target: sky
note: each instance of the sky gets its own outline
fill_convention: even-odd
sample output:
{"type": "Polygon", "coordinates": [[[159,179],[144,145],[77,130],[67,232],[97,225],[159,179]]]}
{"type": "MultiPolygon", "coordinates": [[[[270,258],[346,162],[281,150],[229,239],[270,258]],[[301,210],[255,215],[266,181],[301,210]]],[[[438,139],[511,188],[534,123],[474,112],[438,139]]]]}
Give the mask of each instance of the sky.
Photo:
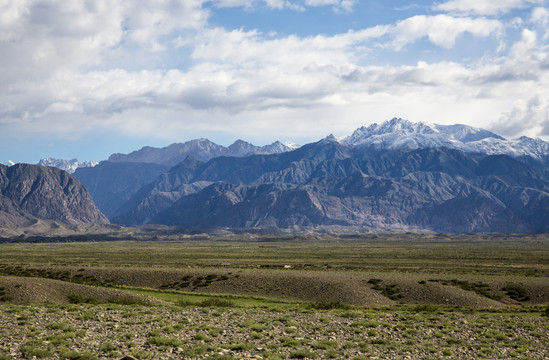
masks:
{"type": "Polygon", "coordinates": [[[145,146],[161,147],[198,138],[206,138],[225,146],[240,138],[260,146],[279,140],[305,144],[332,134],[339,136],[350,135],[356,128],[396,117],[439,124],[464,124],[485,128],[510,139],[525,135],[549,140],[549,0],[443,0],[437,1],[335,0],[0,0],[0,161],[36,163],[45,157],[86,160],[103,160],[115,152],[127,153],[145,146]]]}

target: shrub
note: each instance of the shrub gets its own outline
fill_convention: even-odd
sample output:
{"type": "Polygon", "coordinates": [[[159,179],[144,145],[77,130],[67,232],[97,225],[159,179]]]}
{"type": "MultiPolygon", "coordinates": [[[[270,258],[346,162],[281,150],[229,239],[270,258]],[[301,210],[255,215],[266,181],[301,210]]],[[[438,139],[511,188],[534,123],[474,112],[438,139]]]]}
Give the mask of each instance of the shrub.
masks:
{"type": "Polygon", "coordinates": [[[528,294],[527,290],[517,285],[515,285],[511,284],[506,286],[501,289],[506,292],[506,295],[515,300],[521,302],[529,300],[530,298],[528,294]]]}
{"type": "Polygon", "coordinates": [[[203,301],[199,303],[199,306],[206,307],[234,307],[236,306],[234,302],[233,301],[215,298],[211,298],[203,301]]]}
{"type": "Polygon", "coordinates": [[[150,344],[158,346],[166,346],[177,347],[181,345],[181,341],[179,339],[175,338],[171,338],[160,336],[154,336],[150,338],[149,338],[147,342],[149,344],[150,344]]]}
{"type": "Polygon", "coordinates": [[[299,359],[312,358],[316,358],[316,354],[312,352],[305,350],[298,350],[291,353],[290,354],[290,358],[299,359]]]}
{"type": "Polygon", "coordinates": [[[24,358],[30,359],[34,357],[35,358],[39,359],[52,357],[53,355],[49,350],[43,349],[29,345],[23,345],[20,350],[24,358]]]}
{"type": "Polygon", "coordinates": [[[68,302],[72,304],[80,304],[84,303],[93,304],[98,304],[101,302],[97,299],[93,298],[85,297],[81,294],[69,294],[67,297],[68,302]]]}

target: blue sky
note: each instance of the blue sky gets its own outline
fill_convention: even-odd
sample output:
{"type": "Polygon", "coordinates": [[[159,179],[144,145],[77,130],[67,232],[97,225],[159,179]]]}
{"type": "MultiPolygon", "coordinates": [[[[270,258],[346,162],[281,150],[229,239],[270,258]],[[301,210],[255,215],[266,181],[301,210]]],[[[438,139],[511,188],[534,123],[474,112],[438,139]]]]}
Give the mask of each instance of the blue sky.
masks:
{"type": "Polygon", "coordinates": [[[304,143],[318,140],[331,133],[342,137],[358,127],[396,117],[442,124],[460,123],[486,128],[511,139],[522,135],[549,139],[549,13],[547,0],[451,0],[429,1],[275,0],[244,1],[240,0],[8,0],[0,2],[0,162],[35,162],[44,157],[102,160],[116,152],[129,152],[145,146],[163,146],[204,136],[226,146],[240,138],[261,146],[277,140],[304,143]]]}

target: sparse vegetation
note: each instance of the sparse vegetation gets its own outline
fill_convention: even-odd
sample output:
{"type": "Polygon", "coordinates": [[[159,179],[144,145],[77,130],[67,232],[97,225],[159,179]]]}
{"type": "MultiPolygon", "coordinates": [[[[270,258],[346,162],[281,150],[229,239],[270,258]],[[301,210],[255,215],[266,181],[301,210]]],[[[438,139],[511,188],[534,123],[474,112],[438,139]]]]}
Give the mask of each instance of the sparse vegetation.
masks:
{"type": "Polygon", "coordinates": [[[10,340],[10,346],[0,344],[0,359],[74,359],[123,358],[126,354],[138,359],[170,359],[193,358],[228,359],[255,358],[277,359],[458,358],[549,358],[547,347],[548,279],[549,241],[539,237],[512,242],[476,235],[459,244],[452,235],[413,241],[407,233],[400,238],[390,236],[346,238],[274,238],[260,235],[247,242],[226,239],[180,242],[130,242],[63,244],[0,244],[0,274],[0,294],[0,336],[10,340]],[[41,290],[38,299],[48,299],[50,287],[64,286],[68,288],[56,303],[18,304],[33,286],[41,290]],[[150,296],[166,302],[155,306],[134,294],[150,296]],[[112,289],[95,287],[115,284],[122,293],[111,294],[112,289]],[[95,286],[82,287],[74,282],[95,286]]]}
{"type": "Polygon", "coordinates": [[[383,295],[387,297],[392,300],[398,300],[402,298],[402,296],[396,284],[391,284],[387,285],[380,279],[371,279],[366,283],[373,284],[372,289],[378,291],[383,295]]]}
{"type": "Polygon", "coordinates": [[[530,299],[530,297],[527,290],[521,286],[512,284],[503,287],[502,290],[506,292],[506,295],[510,297],[512,299],[521,302],[526,301],[530,299]]]}

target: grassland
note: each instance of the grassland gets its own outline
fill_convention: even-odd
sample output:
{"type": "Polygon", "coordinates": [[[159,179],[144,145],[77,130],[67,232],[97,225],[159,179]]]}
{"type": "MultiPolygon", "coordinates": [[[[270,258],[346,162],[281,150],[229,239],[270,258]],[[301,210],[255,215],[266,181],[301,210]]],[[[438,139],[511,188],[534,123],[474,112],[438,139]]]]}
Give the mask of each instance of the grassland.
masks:
{"type": "Polygon", "coordinates": [[[151,241],[65,242],[21,243],[0,243],[0,340],[0,359],[49,358],[83,359],[118,358],[129,355],[137,359],[206,358],[230,359],[345,358],[355,359],[378,358],[427,359],[442,358],[549,359],[546,343],[549,339],[549,235],[518,236],[450,235],[283,236],[247,235],[158,237],[151,241]]]}

